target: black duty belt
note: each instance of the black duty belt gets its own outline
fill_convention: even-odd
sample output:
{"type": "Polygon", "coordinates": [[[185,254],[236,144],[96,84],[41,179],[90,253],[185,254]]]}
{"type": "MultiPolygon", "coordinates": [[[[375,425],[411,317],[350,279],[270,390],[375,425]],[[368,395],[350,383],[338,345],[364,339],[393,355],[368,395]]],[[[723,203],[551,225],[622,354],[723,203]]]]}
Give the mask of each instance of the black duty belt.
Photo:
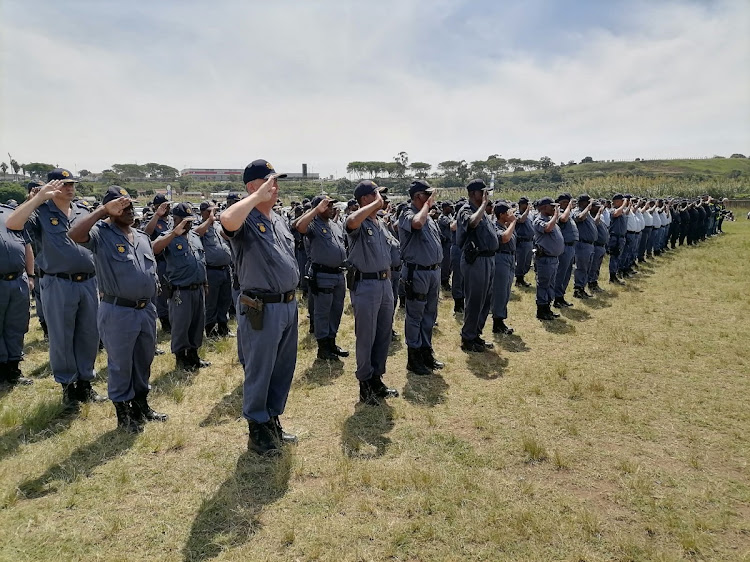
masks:
{"type": "Polygon", "coordinates": [[[388,279],[390,271],[389,270],[385,270],[377,272],[366,273],[355,269],[354,276],[354,281],[363,280],[384,280],[388,279]]]}
{"type": "Polygon", "coordinates": [[[191,285],[181,286],[176,286],[174,285],[170,287],[174,290],[196,290],[202,288],[203,288],[204,284],[189,284],[191,285]]]}
{"type": "Polygon", "coordinates": [[[4,280],[5,281],[12,281],[17,279],[23,275],[23,271],[21,272],[4,274],[0,275],[0,279],[4,280]]]}
{"type": "Polygon", "coordinates": [[[71,274],[63,273],[50,273],[44,272],[40,270],[40,277],[51,276],[68,280],[75,282],[82,282],[92,278],[95,276],[95,273],[75,273],[71,274]]]}
{"type": "Polygon", "coordinates": [[[496,252],[494,251],[484,250],[486,251],[481,251],[476,254],[480,257],[492,257],[494,256],[496,252]]]}
{"type": "Polygon", "coordinates": [[[440,268],[440,264],[426,265],[422,265],[410,263],[406,263],[407,267],[415,270],[422,271],[432,271],[436,270],[440,268]]]}
{"type": "Polygon", "coordinates": [[[502,250],[498,250],[497,253],[511,255],[515,255],[516,252],[514,251],[502,250]]]}
{"type": "Polygon", "coordinates": [[[517,242],[529,242],[533,240],[533,238],[527,237],[517,237],[517,242]]]}
{"type": "Polygon", "coordinates": [[[294,290],[284,293],[257,293],[250,291],[243,291],[244,294],[254,299],[259,300],[265,304],[282,303],[291,303],[295,298],[295,291],[294,290]]]}
{"type": "Polygon", "coordinates": [[[147,298],[141,299],[134,301],[110,295],[103,295],[101,300],[107,303],[119,306],[137,309],[142,309],[146,307],[151,300],[147,298]]]}
{"type": "Polygon", "coordinates": [[[225,270],[229,269],[229,265],[220,266],[216,266],[206,265],[206,269],[211,270],[225,270]]]}
{"type": "Polygon", "coordinates": [[[571,242],[564,242],[565,246],[573,246],[575,243],[575,241],[571,242]]]}
{"type": "Polygon", "coordinates": [[[590,244],[588,245],[594,244],[594,241],[579,240],[579,242],[586,244],[590,244]]]}
{"type": "Polygon", "coordinates": [[[627,233],[630,234],[637,234],[638,232],[639,231],[634,231],[628,230],[627,233]]]}
{"type": "Polygon", "coordinates": [[[319,272],[330,274],[339,274],[343,271],[341,267],[331,267],[315,263],[310,264],[313,269],[319,272]]]}

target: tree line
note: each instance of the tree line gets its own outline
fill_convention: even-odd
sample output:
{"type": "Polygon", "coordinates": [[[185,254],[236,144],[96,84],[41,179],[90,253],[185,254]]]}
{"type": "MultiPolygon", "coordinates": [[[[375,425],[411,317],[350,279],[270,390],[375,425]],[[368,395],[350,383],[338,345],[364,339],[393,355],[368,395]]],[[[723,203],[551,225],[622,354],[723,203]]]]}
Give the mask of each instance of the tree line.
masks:
{"type": "MultiPolygon", "coordinates": [[[[170,166],[152,162],[141,165],[135,164],[113,164],[110,168],[103,170],[97,179],[102,182],[109,183],[125,183],[129,181],[150,180],[175,180],[180,177],[179,170],[170,166]]],[[[46,174],[58,166],[53,164],[36,162],[21,164],[9,154],[10,165],[4,162],[0,162],[0,168],[4,178],[9,167],[15,174],[43,180],[46,174]]],[[[77,173],[82,179],[95,175],[87,169],[82,169],[77,173]]]]}

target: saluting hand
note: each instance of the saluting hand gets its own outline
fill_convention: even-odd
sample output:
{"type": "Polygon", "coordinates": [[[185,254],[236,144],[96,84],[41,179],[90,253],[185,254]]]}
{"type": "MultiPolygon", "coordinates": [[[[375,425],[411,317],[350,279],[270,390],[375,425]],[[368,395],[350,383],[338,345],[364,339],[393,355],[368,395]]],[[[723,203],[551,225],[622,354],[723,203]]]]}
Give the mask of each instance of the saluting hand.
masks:
{"type": "Polygon", "coordinates": [[[316,211],[319,215],[320,214],[324,213],[328,208],[330,204],[331,200],[327,198],[323,198],[317,205],[316,207],[316,211]]]}
{"type": "Polygon", "coordinates": [[[263,184],[259,187],[255,193],[257,198],[261,202],[266,202],[272,200],[273,196],[273,191],[277,180],[278,174],[271,174],[263,184]]]}
{"type": "Polygon", "coordinates": [[[168,213],[169,209],[169,202],[165,202],[161,204],[160,205],[154,213],[160,217],[163,217],[168,213]]]}
{"type": "Polygon", "coordinates": [[[131,200],[127,197],[120,197],[116,199],[108,202],[104,207],[108,215],[112,217],[116,217],[121,216],[124,210],[131,204],[131,200]]]}
{"type": "Polygon", "coordinates": [[[193,221],[189,221],[186,217],[174,228],[174,231],[176,235],[181,236],[187,232],[188,228],[188,223],[193,221]]]}
{"type": "Polygon", "coordinates": [[[35,197],[41,197],[43,201],[49,200],[61,194],[61,189],[64,185],[61,180],[52,180],[38,190],[35,197]]]}

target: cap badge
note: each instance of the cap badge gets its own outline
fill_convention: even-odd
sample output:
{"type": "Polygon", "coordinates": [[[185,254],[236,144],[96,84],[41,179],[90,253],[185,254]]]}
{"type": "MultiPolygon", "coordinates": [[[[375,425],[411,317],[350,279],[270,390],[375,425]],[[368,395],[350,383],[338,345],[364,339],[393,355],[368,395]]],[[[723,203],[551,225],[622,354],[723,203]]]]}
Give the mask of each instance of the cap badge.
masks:
{"type": "Polygon", "coordinates": [[[182,244],[177,244],[176,246],[177,250],[182,250],[183,248],[182,244]]]}
{"type": "Polygon", "coordinates": [[[266,166],[267,168],[272,170],[273,168],[272,164],[270,162],[266,162],[266,166]]]}
{"type": "Polygon", "coordinates": [[[125,253],[125,245],[123,244],[116,244],[117,250],[120,253],[125,253]]]}
{"type": "Polygon", "coordinates": [[[57,218],[53,217],[51,219],[50,217],[50,222],[53,226],[57,226],[59,224],[59,220],[57,218]]]}
{"type": "Polygon", "coordinates": [[[126,196],[128,196],[129,195],[127,191],[123,188],[122,187],[119,191],[121,195],[126,196]]]}
{"type": "Polygon", "coordinates": [[[67,170],[63,170],[61,173],[62,176],[65,177],[69,177],[70,175],[70,174],[67,170]]]}
{"type": "Polygon", "coordinates": [[[257,223],[258,228],[261,233],[265,233],[267,229],[263,223],[257,223]]]}

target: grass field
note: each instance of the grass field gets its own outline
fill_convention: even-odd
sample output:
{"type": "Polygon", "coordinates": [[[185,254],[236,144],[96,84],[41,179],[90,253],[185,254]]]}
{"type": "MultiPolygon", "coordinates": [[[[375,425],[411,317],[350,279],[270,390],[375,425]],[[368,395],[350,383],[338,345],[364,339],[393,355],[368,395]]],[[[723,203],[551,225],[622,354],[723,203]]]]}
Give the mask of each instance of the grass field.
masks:
{"type": "MultiPolygon", "coordinates": [[[[543,324],[534,319],[534,292],[514,290],[509,319],[517,334],[496,338],[493,353],[467,355],[459,350],[459,326],[449,298],[442,300],[435,347],[447,368],[425,379],[405,373],[406,351],[401,342],[394,345],[386,378],[403,393],[382,409],[358,405],[353,356],[336,365],[315,363],[315,346],[302,313],[297,371],[283,423],[300,436],[300,443],[275,460],[261,460],[246,451],[246,424],[240,418],[242,377],[233,340],[205,344],[203,353],[214,365],[193,376],[174,371],[172,355],[157,357],[152,371],[152,405],[172,415],[168,424],[152,424],[138,437],[117,433],[112,404],[86,405],[76,417],[63,417],[36,318],[27,339],[25,371],[37,380],[32,388],[18,388],[0,396],[0,560],[578,560],[750,560],[750,379],[750,220],[725,224],[726,234],[695,248],[685,247],[641,267],[641,273],[623,288],[612,288],[595,300],[578,302],[555,323],[543,324]]],[[[347,310],[338,342],[353,349],[353,320],[347,310]]],[[[106,357],[102,352],[97,362],[100,392],[105,391],[106,357]]],[[[397,330],[403,332],[403,314],[398,313],[397,330]]]]}

